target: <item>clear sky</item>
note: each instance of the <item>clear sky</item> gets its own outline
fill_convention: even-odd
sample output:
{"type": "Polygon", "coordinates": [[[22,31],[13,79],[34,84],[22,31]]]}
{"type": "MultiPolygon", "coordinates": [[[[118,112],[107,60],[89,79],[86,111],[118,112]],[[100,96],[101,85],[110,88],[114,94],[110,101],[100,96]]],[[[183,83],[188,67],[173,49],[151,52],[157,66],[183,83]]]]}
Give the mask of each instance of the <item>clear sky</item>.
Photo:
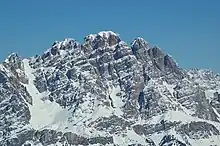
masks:
{"type": "Polygon", "coordinates": [[[91,33],[96,33],[105,30],[111,30],[120,34],[121,39],[129,43],[136,37],[140,36],[149,42],[152,46],[157,45],[172,56],[182,68],[204,68],[211,69],[220,73],[220,0],[177,0],[107,0],[109,1],[101,0],[0,0],[0,58],[1,62],[9,53],[18,52],[20,56],[25,57],[32,56],[43,53],[46,49],[50,47],[55,40],[62,40],[67,37],[75,39],[82,43],[85,36],[91,33]]]}

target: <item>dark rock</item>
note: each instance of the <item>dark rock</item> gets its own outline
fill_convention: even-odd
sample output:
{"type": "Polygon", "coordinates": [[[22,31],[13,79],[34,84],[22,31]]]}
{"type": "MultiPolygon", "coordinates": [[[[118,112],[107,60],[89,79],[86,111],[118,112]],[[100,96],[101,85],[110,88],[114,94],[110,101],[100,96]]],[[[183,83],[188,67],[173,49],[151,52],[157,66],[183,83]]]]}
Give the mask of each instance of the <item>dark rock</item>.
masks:
{"type": "Polygon", "coordinates": [[[110,33],[108,40],[109,46],[111,46],[115,45],[121,41],[119,37],[115,35],[111,34],[110,33]]]}
{"type": "Polygon", "coordinates": [[[118,132],[122,132],[122,131],[127,129],[125,128],[131,125],[129,124],[132,124],[127,121],[123,120],[123,119],[118,117],[114,115],[108,118],[105,117],[100,119],[93,123],[91,124],[94,125],[97,130],[104,131],[109,131],[109,133],[114,134],[112,133],[118,132]]]}
{"type": "Polygon", "coordinates": [[[160,146],[170,146],[174,145],[181,146],[185,146],[187,145],[183,143],[175,138],[174,137],[173,135],[167,135],[165,136],[164,136],[159,145],[160,146]]]}
{"type": "Polygon", "coordinates": [[[51,145],[49,144],[54,144],[59,140],[57,136],[57,132],[53,130],[48,130],[46,129],[40,132],[40,136],[39,140],[42,144],[44,146],[51,145]]]}
{"type": "Polygon", "coordinates": [[[133,129],[135,132],[136,133],[139,135],[143,135],[145,130],[144,126],[142,125],[137,125],[133,126],[133,129]]]}
{"type": "Polygon", "coordinates": [[[88,145],[89,144],[89,140],[88,139],[77,135],[70,132],[68,132],[63,135],[66,139],[68,142],[68,144],[73,145],[88,145]]]}
{"type": "Polygon", "coordinates": [[[113,142],[114,144],[113,137],[93,137],[95,138],[90,138],[89,140],[89,144],[100,144],[104,145],[109,144],[113,144],[113,142]]]}
{"type": "Polygon", "coordinates": [[[153,140],[149,138],[146,138],[146,142],[147,142],[149,146],[156,146],[153,140]]]}
{"type": "Polygon", "coordinates": [[[7,75],[4,73],[6,72],[0,71],[0,83],[5,83],[7,80],[7,75]]]}
{"type": "Polygon", "coordinates": [[[204,138],[202,139],[208,138],[213,135],[219,135],[220,133],[218,129],[214,126],[211,124],[204,122],[190,122],[192,123],[181,125],[181,126],[176,128],[176,129],[179,133],[187,135],[192,139],[199,139],[204,138]]]}
{"type": "Polygon", "coordinates": [[[51,49],[51,54],[54,55],[58,54],[58,48],[54,47],[52,48],[51,49]]]}

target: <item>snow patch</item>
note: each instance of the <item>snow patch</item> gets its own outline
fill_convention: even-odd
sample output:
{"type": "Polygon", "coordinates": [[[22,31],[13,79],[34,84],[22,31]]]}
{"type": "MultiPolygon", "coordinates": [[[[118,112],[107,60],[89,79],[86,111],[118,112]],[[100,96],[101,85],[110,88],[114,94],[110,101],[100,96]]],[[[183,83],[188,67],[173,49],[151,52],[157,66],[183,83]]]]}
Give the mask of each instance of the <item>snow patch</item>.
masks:
{"type": "Polygon", "coordinates": [[[59,50],[60,55],[63,57],[64,57],[69,53],[67,51],[63,50],[59,50]]]}
{"type": "Polygon", "coordinates": [[[30,122],[30,126],[34,128],[35,129],[41,129],[49,126],[51,128],[55,126],[56,130],[58,128],[59,130],[59,126],[63,126],[67,122],[67,118],[69,113],[63,109],[55,102],[51,102],[47,100],[43,101],[42,98],[46,96],[47,96],[48,93],[46,92],[40,93],[37,89],[34,84],[35,76],[33,75],[34,69],[32,69],[29,65],[29,61],[28,59],[24,59],[23,61],[24,65],[25,73],[29,80],[29,82],[26,86],[27,90],[31,96],[32,98],[32,105],[29,104],[29,108],[31,116],[30,122]]]}
{"type": "Polygon", "coordinates": [[[110,35],[118,36],[120,34],[117,34],[111,31],[102,31],[97,34],[99,35],[104,38],[104,37],[109,38],[110,35]]]}
{"type": "Polygon", "coordinates": [[[168,90],[171,94],[173,96],[175,92],[175,91],[174,89],[175,85],[166,84],[168,83],[163,81],[163,85],[165,85],[168,90]]]}
{"type": "Polygon", "coordinates": [[[123,134],[126,134],[126,136],[116,135],[113,136],[114,144],[123,145],[135,144],[139,144],[146,145],[145,136],[143,136],[143,137],[137,134],[132,130],[127,130],[127,132],[123,134]]]}
{"type": "Polygon", "coordinates": [[[0,70],[4,70],[3,66],[4,65],[0,64],[0,70]]]}
{"type": "Polygon", "coordinates": [[[115,114],[118,116],[119,116],[123,115],[123,111],[121,109],[124,105],[125,104],[122,100],[120,96],[117,96],[117,93],[120,93],[121,91],[119,84],[117,87],[113,87],[113,88],[110,93],[111,93],[110,96],[112,100],[113,103],[112,103],[114,107],[113,109],[115,114]]]}
{"type": "Polygon", "coordinates": [[[97,107],[94,111],[91,117],[92,117],[92,120],[96,120],[98,118],[103,117],[107,117],[111,115],[112,115],[112,113],[110,109],[104,106],[101,106],[101,105],[97,107]]]}
{"type": "Polygon", "coordinates": [[[184,112],[178,111],[170,111],[172,110],[166,112],[166,113],[156,116],[152,117],[152,119],[147,123],[150,124],[160,123],[161,120],[170,121],[170,122],[179,121],[183,123],[187,123],[191,121],[195,121],[195,117],[190,117],[192,116],[182,113],[184,112]]]}

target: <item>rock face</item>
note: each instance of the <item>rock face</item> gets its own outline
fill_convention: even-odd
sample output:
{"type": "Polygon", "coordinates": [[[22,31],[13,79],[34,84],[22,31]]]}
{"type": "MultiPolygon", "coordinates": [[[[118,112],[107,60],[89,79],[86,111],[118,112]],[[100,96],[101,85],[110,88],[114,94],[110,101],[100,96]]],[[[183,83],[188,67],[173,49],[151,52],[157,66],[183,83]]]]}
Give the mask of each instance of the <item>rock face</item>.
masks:
{"type": "Polygon", "coordinates": [[[142,38],[137,38],[132,42],[130,46],[120,39],[119,34],[109,31],[89,35],[84,38],[85,42],[81,44],[72,39],[66,39],[63,41],[57,41],[46,51],[42,54],[28,59],[23,59],[16,54],[10,55],[0,66],[0,145],[5,146],[20,146],[43,145],[41,146],[54,145],[128,145],[133,146],[137,145],[144,146],[176,146],[220,145],[220,76],[208,70],[201,70],[197,69],[189,70],[184,70],[177,65],[174,59],[157,47],[152,47],[142,38]]]}

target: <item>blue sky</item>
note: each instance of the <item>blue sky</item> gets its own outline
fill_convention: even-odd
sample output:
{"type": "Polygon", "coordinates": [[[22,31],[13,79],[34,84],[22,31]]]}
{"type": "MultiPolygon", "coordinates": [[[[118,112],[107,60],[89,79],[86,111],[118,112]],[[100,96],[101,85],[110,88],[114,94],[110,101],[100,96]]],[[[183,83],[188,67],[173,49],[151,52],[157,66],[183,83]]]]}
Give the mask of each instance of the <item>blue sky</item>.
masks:
{"type": "Polygon", "coordinates": [[[32,0],[2,0],[0,3],[0,60],[2,61],[6,56],[12,52],[18,52],[20,56],[24,57],[33,56],[41,53],[51,46],[54,40],[62,40],[67,37],[73,38],[81,42],[85,36],[91,33],[96,33],[105,30],[111,30],[119,33],[121,38],[129,43],[136,37],[140,36],[149,42],[152,46],[157,45],[162,48],[165,52],[170,53],[182,68],[208,68],[220,73],[220,1],[216,0],[204,0],[200,1],[196,0],[186,0],[182,1],[170,0],[133,0],[113,0],[109,1],[97,0],[88,1],[90,0],[40,0],[36,1],[32,0]]]}

